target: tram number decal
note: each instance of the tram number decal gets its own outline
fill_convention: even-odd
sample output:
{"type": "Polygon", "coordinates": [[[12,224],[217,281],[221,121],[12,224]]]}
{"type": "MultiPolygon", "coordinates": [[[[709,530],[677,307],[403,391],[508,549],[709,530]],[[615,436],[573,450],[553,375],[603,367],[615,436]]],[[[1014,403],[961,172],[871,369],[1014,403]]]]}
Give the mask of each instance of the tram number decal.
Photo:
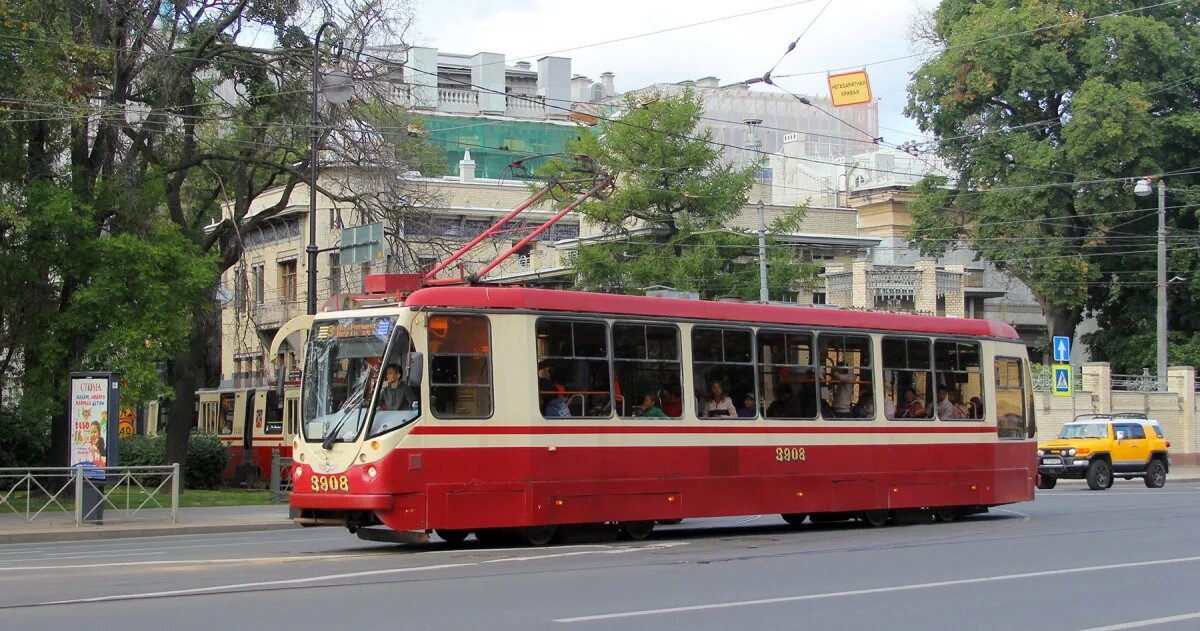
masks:
{"type": "Polygon", "coordinates": [[[330,476],[314,475],[310,477],[311,483],[311,490],[314,492],[335,492],[340,491],[345,492],[349,490],[348,485],[348,479],[346,475],[336,476],[330,476]]]}
{"type": "Polygon", "coordinates": [[[776,462],[802,462],[806,460],[805,447],[778,447],[775,451],[776,462]]]}

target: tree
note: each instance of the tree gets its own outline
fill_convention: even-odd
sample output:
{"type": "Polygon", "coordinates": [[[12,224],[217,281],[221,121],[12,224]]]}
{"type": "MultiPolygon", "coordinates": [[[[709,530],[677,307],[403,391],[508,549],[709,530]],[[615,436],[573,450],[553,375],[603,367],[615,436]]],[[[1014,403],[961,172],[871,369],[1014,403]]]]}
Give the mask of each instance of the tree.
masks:
{"type": "MultiPolygon", "coordinates": [[[[65,374],[82,365],[141,361],[132,371],[145,376],[147,361],[170,359],[172,402],[167,458],[184,464],[195,390],[208,380],[202,368],[212,355],[215,279],[242,257],[240,236],[292,205],[308,180],[310,69],[313,44],[306,34],[316,19],[291,0],[199,0],[164,4],[156,0],[18,0],[5,6],[0,21],[0,67],[6,94],[13,94],[0,159],[6,168],[0,215],[0,245],[12,266],[0,260],[0,283],[21,292],[23,309],[0,320],[0,360],[24,373],[23,400],[37,387],[45,390],[37,413],[61,416],[65,410],[65,374]],[[140,329],[114,332],[85,326],[73,309],[99,306],[93,288],[119,291],[140,329]],[[254,209],[254,200],[269,189],[283,192],[279,204],[254,209]],[[115,251],[132,258],[136,273],[126,273],[109,258],[115,251]],[[38,251],[39,225],[56,221],[46,228],[49,251],[38,251]],[[245,44],[250,32],[274,42],[262,48],[245,44]],[[42,256],[46,263],[28,268],[26,258],[42,256]],[[36,340],[37,333],[55,333],[52,340],[36,340]],[[165,294],[157,284],[165,277],[170,285],[165,294]]],[[[402,214],[407,207],[396,172],[404,170],[404,152],[378,130],[356,124],[355,105],[324,109],[322,161],[338,166],[344,181],[319,184],[325,197],[350,205],[356,213],[402,214]],[[381,189],[358,186],[372,177],[381,189]]],[[[367,49],[401,35],[411,17],[405,5],[322,3],[312,8],[344,25],[348,53],[339,60],[359,81],[356,88],[363,103],[387,91],[397,63],[373,58],[367,49]]],[[[53,422],[52,452],[65,453],[65,434],[53,422]]]]}
{"type": "MultiPolygon", "coordinates": [[[[740,168],[722,162],[721,152],[711,141],[711,131],[698,129],[703,104],[692,89],[675,98],[652,98],[641,104],[631,95],[624,100],[625,111],[620,118],[602,121],[598,134],[584,134],[568,145],[567,154],[587,156],[616,179],[615,190],[607,198],[590,200],[579,207],[581,216],[598,227],[603,238],[580,246],[574,265],[580,289],[640,293],[657,285],[701,293],[703,297],[733,296],[745,299],[759,298],[757,238],[747,231],[730,226],[742,211],[754,183],[756,165],[740,168]]],[[[768,284],[776,299],[792,294],[815,277],[813,267],[801,263],[772,236],[768,251],[768,284]]],[[[537,169],[540,176],[564,179],[579,177],[568,160],[556,159],[537,169]]],[[[768,232],[775,234],[793,229],[804,216],[798,209],[774,220],[768,232]]]]}
{"type": "MultiPolygon", "coordinates": [[[[1190,166],[1200,132],[1195,85],[1198,13],[1193,3],[1174,3],[1141,10],[1119,0],[1049,3],[1038,0],[944,0],[919,30],[936,53],[912,75],[906,112],[923,130],[935,134],[937,152],[958,174],[953,178],[930,178],[916,188],[911,238],[925,254],[939,254],[961,242],[1030,287],[1042,307],[1050,334],[1073,336],[1091,296],[1096,308],[1121,308],[1119,303],[1103,305],[1097,300],[1128,258],[1154,252],[1153,235],[1129,232],[1131,224],[1148,213],[1153,202],[1135,200],[1127,178],[1160,173],[1177,173],[1190,166]]],[[[1195,173],[1171,176],[1179,183],[1195,181],[1195,173]]]]}

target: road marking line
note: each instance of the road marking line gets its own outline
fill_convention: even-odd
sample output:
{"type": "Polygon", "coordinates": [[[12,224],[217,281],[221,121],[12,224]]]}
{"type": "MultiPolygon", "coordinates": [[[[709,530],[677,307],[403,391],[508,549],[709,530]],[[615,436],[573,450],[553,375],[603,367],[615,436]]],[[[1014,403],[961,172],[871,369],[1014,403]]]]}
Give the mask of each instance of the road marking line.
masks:
{"type": "Polygon", "coordinates": [[[402,568],[394,568],[324,575],[291,579],[252,582],[146,593],[126,594],[46,602],[20,606],[35,606],[58,605],[106,602],[207,593],[248,588],[296,585],[345,579],[477,566],[492,563],[539,560],[550,558],[575,556],[587,554],[620,554],[662,549],[689,544],[685,542],[665,542],[635,547],[618,547],[606,546],[606,549],[499,559],[460,563],[452,563],[402,568]]]}
{"type": "MultiPolygon", "coordinates": [[[[81,555],[65,556],[56,556],[49,560],[56,561],[78,559],[89,559],[106,557],[149,556],[162,555],[167,553],[162,551],[156,552],[144,552],[123,551],[111,553],[90,553],[81,555]]],[[[34,559],[12,559],[10,560],[0,561],[0,563],[10,563],[27,562],[34,559]]]]}
{"type": "Polygon", "coordinates": [[[184,559],[85,564],[33,566],[21,567],[0,567],[0,572],[35,571],[73,569],[84,569],[100,567],[124,567],[147,566],[180,565],[210,565],[244,563],[279,563],[314,560],[359,558],[377,556],[376,554],[327,554],[301,557],[267,557],[216,559],[184,559]]]}
{"type": "Polygon", "coordinates": [[[1080,631],[1116,631],[1126,629],[1140,628],[1158,624],[1182,621],[1200,618],[1200,612],[1195,613],[1149,619],[1101,627],[1096,627],[1080,631]]]}
{"type": "Polygon", "coordinates": [[[1181,563],[1200,561],[1200,556],[1179,558],[1063,569],[924,583],[793,596],[676,607],[555,619],[554,622],[569,623],[603,620],[695,611],[823,599],[954,586],[1069,574],[1181,563]]]}

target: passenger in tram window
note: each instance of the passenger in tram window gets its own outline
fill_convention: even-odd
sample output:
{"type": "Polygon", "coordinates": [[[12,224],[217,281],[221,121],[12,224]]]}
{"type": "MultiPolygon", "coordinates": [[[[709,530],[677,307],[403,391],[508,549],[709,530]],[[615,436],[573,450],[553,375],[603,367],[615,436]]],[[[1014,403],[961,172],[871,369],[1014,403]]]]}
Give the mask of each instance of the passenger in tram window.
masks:
{"type": "Polygon", "coordinates": [[[737,409],[737,416],[743,418],[752,418],[757,416],[756,401],[753,393],[747,393],[743,400],[743,406],[737,409]]]}
{"type": "Polygon", "coordinates": [[[554,387],[556,394],[552,395],[545,407],[544,412],[544,416],[549,417],[567,417],[571,416],[567,401],[565,397],[565,388],[560,385],[554,387]]]}
{"type": "Polygon", "coordinates": [[[885,397],[884,405],[885,417],[888,418],[897,418],[895,402],[889,397],[885,397]]]}
{"type": "Polygon", "coordinates": [[[835,411],[831,404],[826,400],[823,397],[820,402],[821,415],[826,418],[835,418],[839,416],[835,411]]]}
{"type": "Polygon", "coordinates": [[[873,395],[871,389],[863,389],[860,394],[859,400],[851,410],[852,417],[857,418],[873,418],[875,415],[874,408],[873,395]]]}
{"type": "Polygon", "coordinates": [[[395,411],[412,409],[416,398],[410,386],[401,382],[401,367],[397,364],[393,363],[388,365],[385,371],[385,383],[379,400],[381,410],[395,411]]]}
{"type": "Polygon", "coordinates": [[[682,416],[682,409],[683,403],[680,394],[679,386],[674,385],[664,388],[665,392],[662,402],[662,409],[665,415],[669,417],[678,417],[682,416]]]}
{"type": "Polygon", "coordinates": [[[643,396],[642,403],[635,410],[635,416],[641,417],[664,418],[667,416],[659,405],[657,396],[652,393],[648,393],[643,396]]]}
{"type": "Polygon", "coordinates": [[[970,410],[969,418],[975,419],[979,419],[983,418],[983,405],[981,399],[978,397],[972,397],[968,405],[970,410]]]}
{"type": "Polygon", "coordinates": [[[903,406],[897,412],[896,418],[924,418],[926,413],[925,408],[917,396],[916,389],[909,387],[904,390],[904,399],[903,406]]]}
{"type": "Polygon", "coordinates": [[[953,402],[949,399],[949,393],[946,387],[939,387],[937,390],[937,400],[936,409],[938,417],[948,419],[961,418],[958,415],[953,402]]]}
{"type": "Polygon", "coordinates": [[[971,409],[969,405],[963,403],[961,394],[959,390],[955,388],[948,389],[948,397],[954,408],[955,418],[962,419],[968,419],[973,418],[971,414],[971,409]]]}
{"type": "Polygon", "coordinates": [[[833,393],[832,409],[835,415],[845,417],[851,415],[851,405],[853,393],[853,383],[855,379],[848,367],[841,362],[831,376],[831,380],[836,384],[832,387],[833,393]]]}
{"type": "Polygon", "coordinates": [[[725,394],[723,386],[720,381],[715,380],[710,383],[710,396],[704,408],[705,416],[712,417],[736,417],[737,411],[732,400],[725,394]]]}
{"type": "Polygon", "coordinates": [[[770,418],[784,417],[788,416],[788,412],[792,402],[793,396],[790,388],[785,386],[781,389],[772,403],[768,405],[766,412],[766,416],[770,418]]]}

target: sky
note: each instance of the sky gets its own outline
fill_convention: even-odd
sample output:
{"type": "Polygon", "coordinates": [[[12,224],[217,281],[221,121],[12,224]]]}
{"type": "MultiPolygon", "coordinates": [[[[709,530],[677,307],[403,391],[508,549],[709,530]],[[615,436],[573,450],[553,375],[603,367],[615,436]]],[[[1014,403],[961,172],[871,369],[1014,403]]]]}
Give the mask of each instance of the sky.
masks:
{"type": "MultiPolygon", "coordinates": [[[[919,65],[920,56],[878,64],[872,62],[913,55],[917,50],[910,42],[909,27],[919,9],[936,7],[936,0],[746,0],[735,2],[708,0],[606,0],[595,3],[559,0],[526,0],[520,4],[482,0],[416,0],[416,22],[409,38],[412,44],[458,53],[494,52],[504,54],[509,64],[524,59],[536,64],[537,58],[549,53],[572,58],[572,72],[598,80],[600,72],[613,71],[618,93],[652,84],[715,76],[724,84],[764,75],[779,60],[773,75],[779,85],[799,94],[828,95],[827,70],[866,67],[880,112],[881,134],[889,145],[918,139],[918,129],[902,113],[909,74],[919,65]],[[660,34],[649,33],[709,20],[715,22],[660,34]],[[811,25],[793,50],[779,61],[789,44],[811,25]],[[628,40],[593,46],[586,45],[633,36],[628,40]]],[[[770,85],[754,89],[775,90],[770,85]]]]}

